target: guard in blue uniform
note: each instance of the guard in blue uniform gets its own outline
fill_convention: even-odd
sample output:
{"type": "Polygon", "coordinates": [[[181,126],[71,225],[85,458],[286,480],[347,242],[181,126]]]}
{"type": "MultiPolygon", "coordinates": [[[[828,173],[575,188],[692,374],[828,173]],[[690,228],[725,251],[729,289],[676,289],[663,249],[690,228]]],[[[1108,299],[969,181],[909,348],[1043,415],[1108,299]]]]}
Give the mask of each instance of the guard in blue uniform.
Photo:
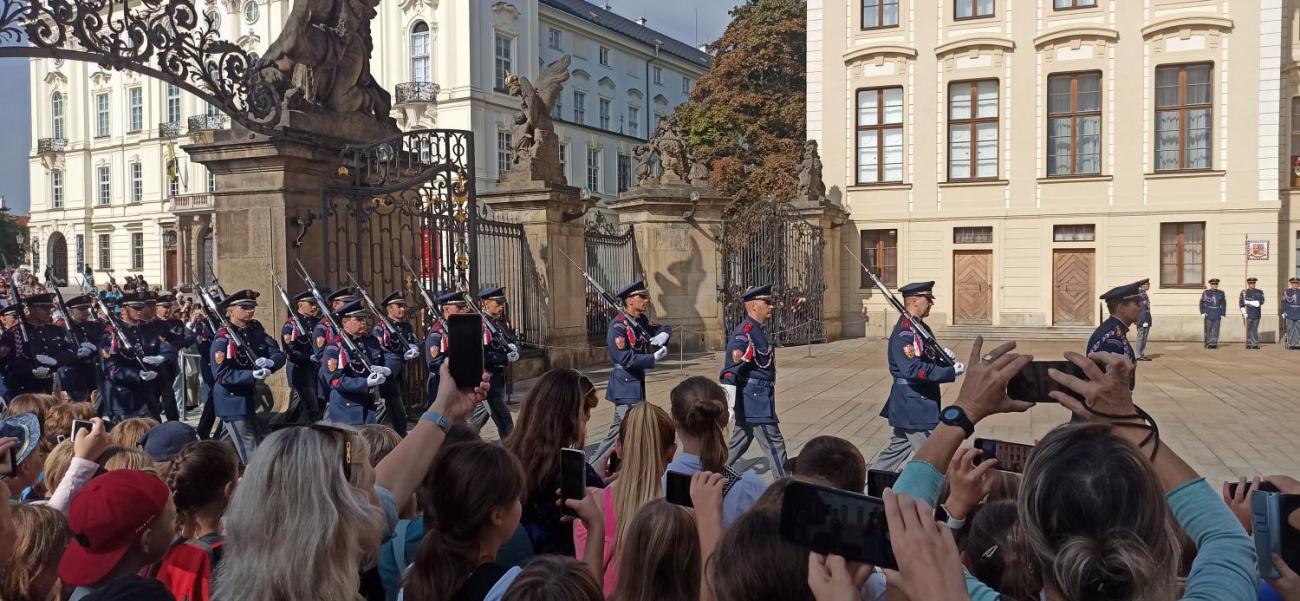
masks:
{"type": "Polygon", "coordinates": [[[1213,278],[1208,281],[1208,288],[1203,291],[1199,304],[1199,309],[1204,321],[1204,334],[1203,343],[1205,348],[1217,350],[1221,323],[1226,314],[1226,294],[1217,288],[1220,282],[1219,278],[1213,278]]]}
{"type": "MultiPolygon", "coordinates": [[[[313,357],[318,367],[317,377],[318,393],[318,399],[324,400],[329,398],[329,389],[328,382],[321,377],[319,367],[324,364],[322,357],[325,347],[336,340],[338,335],[330,324],[329,320],[321,319],[313,329],[313,357]]],[[[324,297],[330,308],[321,310],[335,311],[358,299],[351,288],[343,288],[331,293],[326,293],[324,297]]]]}
{"type": "Polygon", "coordinates": [[[89,400],[92,391],[98,389],[102,381],[102,373],[99,368],[98,345],[106,335],[104,323],[90,319],[93,300],[88,294],[65,300],[65,305],[68,310],[67,325],[75,340],[79,341],[75,360],[69,364],[59,368],[57,374],[60,389],[66,393],[73,402],[84,402],[89,400]]]}
{"type": "Polygon", "coordinates": [[[264,380],[285,364],[285,358],[274,340],[254,318],[259,293],[252,290],[241,290],[228,296],[218,304],[218,309],[224,311],[230,326],[248,347],[246,351],[238,348],[228,328],[223,326],[216,334],[211,345],[212,361],[215,383],[213,394],[215,413],[223,422],[240,458],[241,464],[246,465],[262,438],[262,429],[256,414],[256,398],[265,392],[264,380]]]}
{"type": "Polygon", "coordinates": [[[1286,321],[1286,330],[1285,347],[1289,350],[1300,350],[1300,278],[1293,277],[1289,279],[1289,288],[1284,291],[1282,298],[1282,308],[1281,315],[1286,321]]]}
{"type": "Polygon", "coordinates": [[[728,465],[735,465],[756,437],[769,460],[775,478],[784,477],[787,454],[776,411],[774,390],[776,377],[775,348],[769,340],[764,328],[774,309],[770,285],[750,287],[742,296],[746,312],[746,318],[735,327],[728,338],[720,380],[723,385],[733,387],[735,428],[728,448],[729,454],[728,465]]]}
{"type": "Polygon", "coordinates": [[[1265,301],[1264,291],[1256,288],[1257,278],[1251,276],[1247,281],[1247,288],[1242,291],[1239,296],[1239,304],[1240,310],[1246,322],[1246,344],[1248,350],[1260,350],[1259,326],[1262,315],[1262,307],[1265,301]]]}
{"type": "Polygon", "coordinates": [[[651,324],[647,315],[650,301],[648,289],[643,279],[624,287],[617,295],[625,310],[637,323],[631,325],[620,312],[608,325],[606,341],[612,367],[604,399],[614,403],[615,407],[612,424],[605,438],[594,453],[589,456],[591,465],[597,465],[613,450],[621,429],[621,423],[631,407],[645,399],[645,386],[646,370],[654,368],[656,363],[667,356],[667,343],[671,335],[671,327],[651,324]]]}
{"type": "Polygon", "coordinates": [[[1138,329],[1137,338],[1136,361],[1149,361],[1152,360],[1145,355],[1145,349],[1149,335],[1149,331],[1152,325],[1152,317],[1148,292],[1150,286],[1149,279],[1145,279],[1140,282],[1140,293],[1139,300],[1141,307],[1141,313],[1137,323],[1138,329]]]}
{"type": "Polygon", "coordinates": [[[503,287],[492,287],[481,290],[478,295],[485,319],[492,322],[500,336],[493,336],[484,324],[484,365],[491,377],[491,387],[485,400],[476,404],[467,421],[478,432],[487,421],[489,414],[498,431],[499,437],[503,439],[513,430],[513,419],[506,404],[507,390],[506,366],[519,360],[519,350],[514,341],[514,333],[506,318],[507,301],[503,287]]]}
{"type": "Polygon", "coordinates": [[[6,402],[24,393],[39,391],[39,380],[49,377],[50,369],[36,362],[30,351],[29,346],[23,339],[20,327],[23,319],[23,304],[12,303],[0,308],[0,324],[4,330],[0,335],[0,397],[6,402]]]}
{"type": "MultiPolygon", "coordinates": [[[[1141,316],[1141,281],[1132,284],[1116,287],[1101,295],[1100,299],[1105,300],[1110,316],[1094,332],[1089,340],[1085,355],[1097,352],[1109,352],[1123,355],[1130,361],[1136,361],[1136,355],[1125,335],[1141,316]]],[[[1135,387],[1136,369],[1130,385],[1131,390],[1135,387]]]]}
{"type": "Polygon", "coordinates": [[[52,321],[54,306],[54,293],[42,293],[28,296],[22,300],[27,312],[26,329],[29,340],[28,348],[36,363],[47,369],[45,377],[36,377],[34,383],[36,389],[29,392],[51,393],[55,382],[54,373],[62,366],[74,364],[80,347],[70,342],[68,331],[52,321]]]}
{"type": "Polygon", "coordinates": [[[128,418],[149,416],[157,420],[161,417],[150,412],[160,394],[160,368],[166,361],[164,354],[166,344],[145,319],[148,298],[137,291],[122,294],[120,316],[123,327],[120,334],[131,344],[129,349],[110,328],[99,346],[104,368],[106,398],[103,403],[105,415],[114,423],[128,418]]]}
{"type": "MultiPolygon", "coordinates": [[[[407,362],[418,357],[420,353],[417,340],[412,326],[405,321],[408,310],[407,303],[400,292],[395,292],[380,302],[380,308],[394,324],[398,331],[396,336],[382,323],[377,323],[372,332],[390,359],[399,358],[388,366],[393,372],[378,389],[386,408],[384,412],[391,421],[398,434],[404,437],[407,432],[408,422],[402,392],[402,376],[407,362]]],[[[379,421],[383,421],[381,414],[379,421]]]]}
{"type": "Polygon", "coordinates": [[[184,397],[184,384],[180,379],[180,353],[195,344],[196,337],[172,311],[176,299],[174,295],[167,293],[156,296],[153,323],[159,334],[171,350],[167,355],[168,361],[163,366],[161,379],[162,404],[163,412],[168,420],[175,421],[180,419],[180,402],[184,397]]]}
{"type": "Polygon", "coordinates": [[[321,376],[329,386],[329,403],[325,419],[331,422],[357,426],[376,423],[376,390],[392,372],[387,365],[394,361],[400,361],[400,357],[388,357],[375,338],[369,335],[369,314],[361,301],[353,300],[334,312],[343,330],[333,341],[326,345],[321,355],[321,376]],[[369,370],[360,358],[352,356],[342,336],[347,336],[365,356],[370,366],[369,370]]]}
{"type": "MultiPolygon", "coordinates": [[[[216,335],[216,331],[211,322],[215,317],[204,315],[193,320],[190,326],[196,340],[195,347],[199,356],[200,398],[202,409],[197,429],[201,439],[206,440],[211,438],[216,419],[212,393],[215,386],[215,381],[211,361],[212,357],[211,350],[212,342],[216,335]]],[[[219,304],[225,298],[214,294],[214,301],[219,304]]]]}
{"type": "MultiPolygon", "coordinates": [[[[887,418],[892,430],[891,438],[888,444],[878,452],[872,463],[872,469],[898,472],[907,457],[919,449],[940,421],[941,384],[953,381],[966,370],[960,361],[951,366],[941,365],[926,357],[922,338],[917,334],[916,323],[924,324],[923,319],[928,316],[934,303],[933,289],[934,281],[907,284],[899,289],[907,314],[901,315],[890,336],[888,362],[890,372],[894,379],[889,396],[879,415],[887,418]]],[[[956,358],[951,350],[945,348],[944,352],[951,358],[956,358]]]]}
{"type": "Polygon", "coordinates": [[[307,290],[293,297],[297,321],[287,316],[280,333],[287,359],[287,378],[293,397],[292,408],[285,421],[293,423],[305,414],[308,424],[322,420],[323,415],[317,383],[319,367],[315,359],[312,334],[318,328],[321,318],[311,290],[307,290]],[[296,322],[301,322],[304,331],[300,332],[296,322]]]}
{"type": "MultiPolygon", "coordinates": [[[[426,408],[431,405],[435,398],[439,382],[439,376],[441,365],[446,359],[446,354],[449,349],[449,343],[448,338],[440,323],[435,321],[423,343],[425,364],[427,368],[426,393],[424,404],[426,408]]],[[[431,309],[442,312],[444,320],[467,310],[467,304],[462,291],[445,291],[436,296],[435,301],[439,305],[431,309]]]]}

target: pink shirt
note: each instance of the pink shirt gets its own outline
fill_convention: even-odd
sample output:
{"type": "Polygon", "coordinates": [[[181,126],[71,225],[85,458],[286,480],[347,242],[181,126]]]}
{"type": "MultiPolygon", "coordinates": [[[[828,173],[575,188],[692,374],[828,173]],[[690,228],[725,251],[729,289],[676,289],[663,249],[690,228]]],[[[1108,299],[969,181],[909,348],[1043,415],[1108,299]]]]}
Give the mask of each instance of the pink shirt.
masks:
{"type": "MultiPolygon", "coordinates": [[[[618,524],[613,494],[614,485],[603,489],[602,503],[605,523],[603,565],[603,595],[608,598],[613,595],[619,581],[618,558],[614,555],[615,539],[618,524]]],[[[579,521],[574,521],[573,526],[573,533],[577,560],[582,561],[586,552],[587,531],[584,525],[579,521]]]]}

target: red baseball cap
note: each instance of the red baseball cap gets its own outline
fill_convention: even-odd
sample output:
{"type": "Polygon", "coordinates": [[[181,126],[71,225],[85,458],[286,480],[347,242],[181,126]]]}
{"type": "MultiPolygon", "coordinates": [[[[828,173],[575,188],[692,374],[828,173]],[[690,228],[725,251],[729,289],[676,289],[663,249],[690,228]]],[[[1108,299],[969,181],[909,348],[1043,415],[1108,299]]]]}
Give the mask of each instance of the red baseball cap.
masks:
{"type": "Polygon", "coordinates": [[[134,470],[115,470],[94,478],[73,498],[68,514],[69,528],[73,537],[60,561],[59,575],[63,582],[73,586],[84,586],[97,583],[110,573],[143,532],[164,510],[170,497],[170,490],[158,477],[149,472],[134,470]]]}

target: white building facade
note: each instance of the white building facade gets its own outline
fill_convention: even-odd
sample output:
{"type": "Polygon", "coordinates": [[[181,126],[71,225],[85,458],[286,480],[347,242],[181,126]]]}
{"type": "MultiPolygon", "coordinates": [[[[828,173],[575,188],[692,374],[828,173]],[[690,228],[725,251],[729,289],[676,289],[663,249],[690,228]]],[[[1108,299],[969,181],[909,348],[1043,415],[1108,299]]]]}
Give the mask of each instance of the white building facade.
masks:
{"type": "MultiPolygon", "coordinates": [[[[633,170],[632,149],[683,101],[710,63],[706,53],[583,0],[402,0],[382,3],[374,24],[373,75],[394,97],[393,115],[404,130],[434,128],[473,130],[479,191],[490,191],[510,164],[510,124],[519,101],[505,93],[505,74],[536,77],[544,66],[566,54],[572,55],[571,76],[554,111],[567,182],[606,199],[628,188],[633,170]]],[[[181,148],[190,132],[227,127],[230,121],[197,98],[166,83],[130,72],[101,70],[96,64],[30,59],[33,128],[30,163],[32,260],[43,269],[49,263],[63,276],[89,263],[100,282],[133,274],[169,288],[203,275],[212,247],[211,209],[218,196],[204,167],[190,162],[181,148]]],[[[288,0],[212,0],[203,10],[218,23],[225,37],[258,54],[276,38],[293,4],[288,0]]]]}

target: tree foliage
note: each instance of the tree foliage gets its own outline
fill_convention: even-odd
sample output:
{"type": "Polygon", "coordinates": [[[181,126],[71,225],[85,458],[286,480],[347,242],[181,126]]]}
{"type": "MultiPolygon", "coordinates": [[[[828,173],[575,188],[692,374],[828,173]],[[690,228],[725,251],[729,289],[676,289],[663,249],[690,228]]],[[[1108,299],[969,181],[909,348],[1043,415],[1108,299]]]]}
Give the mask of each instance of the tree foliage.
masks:
{"type": "Polygon", "coordinates": [[[721,37],[708,47],[714,58],[711,70],[699,79],[689,101],[679,107],[673,118],[696,156],[711,167],[714,188],[745,201],[774,195],[779,199],[792,199],[796,193],[798,172],[806,130],[806,4],[801,0],[750,0],[732,11],[732,20],[721,37]]]}
{"type": "Polygon", "coordinates": [[[0,207],[0,258],[7,262],[11,267],[16,267],[25,262],[27,247],[27,228],[20,223],[14,216],[10,215],[8,207],[0,207]]]}

